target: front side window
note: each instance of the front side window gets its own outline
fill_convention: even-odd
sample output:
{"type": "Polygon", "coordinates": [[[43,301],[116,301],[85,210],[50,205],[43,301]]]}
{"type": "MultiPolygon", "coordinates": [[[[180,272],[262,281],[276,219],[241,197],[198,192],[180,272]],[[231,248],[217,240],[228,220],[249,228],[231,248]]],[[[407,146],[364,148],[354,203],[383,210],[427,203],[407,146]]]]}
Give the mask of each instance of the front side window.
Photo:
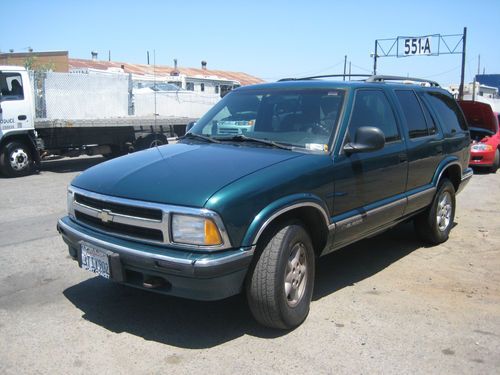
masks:
{"type": "Polygon", "coordinates": [[[391,142],[401,140],[393,111],[383,91],[379,90],[357,90],[354,105],[350,122],[348,135],[350,141],[354,141],[356,130],[361,127],[370,126],[377,127],[384,133],[386,142],[391,142]]]}
{"type": "Polygon", "coordinates": [[[331,136],[337,127],[345,94],[343,90],[336,89],[328,90],[269,90],[265,91],[255,90],[233,92],[225,97],[203,117],[198,122],[191,132],[221,140],[227,140],[230,136],[244,135],[248,137],[277,142],[284,145],[318,151],[328,151],[331,136]]]}
{"type": "Polygon", "coordinates": [[[17,73],[0,73],[0,91],[1,95],[0,97],[0,101],[15,100],[24,100],[24,92],[23,88],[21,75],[17,73]]]}

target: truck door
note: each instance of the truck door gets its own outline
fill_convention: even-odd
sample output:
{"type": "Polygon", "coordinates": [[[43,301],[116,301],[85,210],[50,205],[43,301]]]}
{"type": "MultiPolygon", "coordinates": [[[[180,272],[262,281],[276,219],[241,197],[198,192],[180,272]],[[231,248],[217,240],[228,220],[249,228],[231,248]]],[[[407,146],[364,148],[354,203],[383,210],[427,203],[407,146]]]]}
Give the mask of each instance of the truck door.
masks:
{"type": "Polygon", "coordinates": [[[33,128],[33,117],[30,100],[31,96],[29,85],[26,72],[8,71],[2,70],[0,74],[0,139],[6,134],[16,132],[20,130],[28,130],[33,128]]]}
{"type": "Polygon", "coordinates": [[[334,246],[339,247],[355,240],[360,236],[371,232],[401,217],[406,204],[404,194],[406,186],[408,165],[406,148],[392,106],[383,90],[369,89],[356,90],[352,112],[344,144],[354,139],[356,131],[361,126],[376,126],[384,132],[386,143],[383,149],[371,152],[347,154],[342,152],[335,158],[335,177],[334,220],[337,224],[335,232],[334,246]]]}

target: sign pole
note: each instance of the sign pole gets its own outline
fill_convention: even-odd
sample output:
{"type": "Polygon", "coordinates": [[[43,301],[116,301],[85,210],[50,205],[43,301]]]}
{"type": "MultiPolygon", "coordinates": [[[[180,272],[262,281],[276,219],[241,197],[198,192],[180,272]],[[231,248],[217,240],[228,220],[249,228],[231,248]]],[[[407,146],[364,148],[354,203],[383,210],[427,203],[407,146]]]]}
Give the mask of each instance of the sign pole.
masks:
{"type": "Polygon", "coordinates": [[[464,92],[464,80],[465,68],[466,48],[466,43],[467,27],[464,27],[463,36],[462,58],[461,75],[461,79],[459,89],[459,100],[463,100],[464,92]]]}

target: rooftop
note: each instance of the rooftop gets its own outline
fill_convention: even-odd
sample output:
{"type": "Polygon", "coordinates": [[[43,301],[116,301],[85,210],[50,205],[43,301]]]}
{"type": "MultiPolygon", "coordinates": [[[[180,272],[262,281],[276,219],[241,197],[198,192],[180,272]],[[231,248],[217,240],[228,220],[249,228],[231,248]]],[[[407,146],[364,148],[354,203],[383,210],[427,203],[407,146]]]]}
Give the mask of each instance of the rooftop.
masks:
{"type": "MultiPolygon", "coordinates": [[[[69,69],[82,69],[86,68],[104,70],[108,70],[108,68],[121,69],[126,73],[149,75],[170,75],[176,68],[163,65],[134,64],[122,62],[106,61],[69,58],[69,69]]],[[[195,77],[215,79],[219,78],[226,80],[238,81],[242,85],[246,85],[263,83],[263,80],[245,73],[227,71],[196,68],[178,67],[177,71],[181,74],[191,77],[195,77]]]]}

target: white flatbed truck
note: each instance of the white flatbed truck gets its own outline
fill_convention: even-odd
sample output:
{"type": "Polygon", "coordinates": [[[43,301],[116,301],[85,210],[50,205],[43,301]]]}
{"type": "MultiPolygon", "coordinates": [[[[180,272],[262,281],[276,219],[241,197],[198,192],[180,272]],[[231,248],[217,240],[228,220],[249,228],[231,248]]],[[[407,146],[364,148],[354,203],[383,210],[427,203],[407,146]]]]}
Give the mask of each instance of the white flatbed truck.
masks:
{"type": "Polygon", "coordinates": [[[128,116],[112,118],[78,119],[49,119],[36,117],[35,100],[29,74],[25,68],[13,66],[0,66],[0,173],[8,177],[24,176],[40,169],[42,158],[49,155],[66,156],[93,155],[118,156],[133,151],[168,143],[168,139],[184,134],[187,123],[197,120],[189,117],[151,116],[128,116]]]}

